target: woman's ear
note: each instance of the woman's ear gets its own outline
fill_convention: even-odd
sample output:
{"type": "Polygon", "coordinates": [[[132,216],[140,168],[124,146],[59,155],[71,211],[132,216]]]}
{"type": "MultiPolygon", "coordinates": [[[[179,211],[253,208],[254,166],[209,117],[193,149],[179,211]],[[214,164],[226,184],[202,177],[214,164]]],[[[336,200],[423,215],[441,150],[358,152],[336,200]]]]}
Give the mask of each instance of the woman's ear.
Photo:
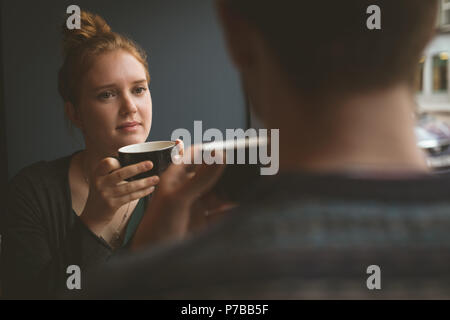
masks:
{"type": "Polygon", "coordinates": [[[80,116],[80,113],[77,108],[76,109],[72,102],[65,102],[64,105],[65,110],[66,114],[70,120],[75,126],[81,130],[83,126],[82,120],[80,116]]]}

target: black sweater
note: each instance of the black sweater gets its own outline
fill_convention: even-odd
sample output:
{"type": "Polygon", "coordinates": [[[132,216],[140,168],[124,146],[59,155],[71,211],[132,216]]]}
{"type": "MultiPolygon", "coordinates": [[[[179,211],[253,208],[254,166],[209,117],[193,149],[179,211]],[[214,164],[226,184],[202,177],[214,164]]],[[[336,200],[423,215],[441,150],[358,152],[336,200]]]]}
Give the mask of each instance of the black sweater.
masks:
{"type": "Polygon", "coordinates": [[[78,265],[83,272],[91,266],[104,262],[112,255],[113,251],[105,241],[94,234],[83,224],[72,208],[70,188],[68,178],[70,159],[77,151],[71,155],[51,161],[41,161],[24,168],[10,181],[7,198],[7,206],[2,218],[2,232],[1,269],[3,293],[5,298],[51,298],[55,293],[65,287],[68,275],[66,271],[69,265],[78,265]]]}

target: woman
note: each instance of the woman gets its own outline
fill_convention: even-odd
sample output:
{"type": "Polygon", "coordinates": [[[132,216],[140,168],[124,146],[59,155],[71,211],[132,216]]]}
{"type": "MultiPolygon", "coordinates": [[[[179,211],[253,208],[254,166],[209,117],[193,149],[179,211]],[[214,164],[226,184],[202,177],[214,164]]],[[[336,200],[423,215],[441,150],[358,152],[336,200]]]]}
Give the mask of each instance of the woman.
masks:
{"type": "Polygon", "coordinates": [[[58,89],[64,101],[66,114],[72,123],[82,131],[86,148],[65,157],[48,162],[41,161],[23,169],[11,180],[3,239],[2,259],[3,263],[2,274],[3,290],[6,297],[16,297],[48,298],[66,286],[67,268],[71,265],[78,265],[83,272],[92,265],[105,262],[117,248],[137,248],[160,241],[183,237],[189,222],[189,206],[220,176],[220,170],[205,167],[197,168],[194,174],[188,172],[185,166],[172,166],[165,174],[158,191],[148,206],[146,200],[153,192],[160,179],[156,176],[127,183],[125,179],[152,168],[152,162],[145,162],[122,168],[115,158],[120,147],[131,144],[145,142],[149,134],[152,121],[152,102],[148,85],[150,80],[145,53],[131,40],[112,31],[101,17],[82,11],[80,30],[69,30],[64,27],[64,63],[59,72],[58,89]]]}

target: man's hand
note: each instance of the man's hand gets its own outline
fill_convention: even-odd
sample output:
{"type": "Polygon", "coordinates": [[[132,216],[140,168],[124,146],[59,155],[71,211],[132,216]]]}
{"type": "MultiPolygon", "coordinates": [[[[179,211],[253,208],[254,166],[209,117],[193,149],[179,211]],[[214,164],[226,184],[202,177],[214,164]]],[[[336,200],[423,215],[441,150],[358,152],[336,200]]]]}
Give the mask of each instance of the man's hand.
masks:
{"type": "MultiPolygon", "coordinates": [[[[225,166],[224,165],[188,164],[172,164],[160,177],[160,181],[152,198],[149,203],[144,216],[136,232],[131,245],[131,249],[135,250],[147,245],[157,244],[163,241],[177,240],[181,239],[186,235],[191,217],[191,208],[193,203],[213,187],[221,175],[225,166]]],[[[195,146],[188,149],[184,156],[194,160],[194,152],[201,152],[200,147],[195,146]]]]}

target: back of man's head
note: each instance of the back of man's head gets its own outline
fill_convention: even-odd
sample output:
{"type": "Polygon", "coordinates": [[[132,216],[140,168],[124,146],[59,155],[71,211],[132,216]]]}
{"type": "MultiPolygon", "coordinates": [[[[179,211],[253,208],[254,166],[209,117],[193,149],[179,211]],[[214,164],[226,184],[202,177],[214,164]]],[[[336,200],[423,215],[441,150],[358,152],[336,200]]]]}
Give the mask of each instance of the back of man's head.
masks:
{"type": "Polygon", "coordinates": [[[293,83],[299,91],[313,98],[328,94],[345,94],[389,87],[401,83],[412,84],[419,60],[426,45],[435,30],[435,21],[438,9],[437,0],[349,0],[342,1],[332,0],[319,1],[273,0],[223,0],[224,4],[235,13],[241,16],[259,29],[293,83]],[[380,9],[380,29],[370,29],[367,24],[368,20],[374,12],[368,13],[368,8],[376,4],[380,9]]]}

